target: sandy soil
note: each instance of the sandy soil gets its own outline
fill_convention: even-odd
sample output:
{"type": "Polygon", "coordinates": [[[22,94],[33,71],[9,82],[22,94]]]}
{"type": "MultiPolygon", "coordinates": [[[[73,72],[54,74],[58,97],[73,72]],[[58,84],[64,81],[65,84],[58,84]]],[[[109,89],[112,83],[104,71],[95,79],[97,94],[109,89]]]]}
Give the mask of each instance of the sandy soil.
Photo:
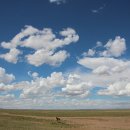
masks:
{"type": "MultiPolygon", "coordinates": [[[[70,118],[64,118],[65,120],[74,124],[76,124],[80,125],[81,128],[79,129],[85,130],[130,130],[130,117],[89,117],[85,118],[81,117],[82,118],[78,117],[74,118],[72,117],[68,117],[70,118]]],[[[78,129],[74,129],[77,130],[78,130],[78,129]]]]}

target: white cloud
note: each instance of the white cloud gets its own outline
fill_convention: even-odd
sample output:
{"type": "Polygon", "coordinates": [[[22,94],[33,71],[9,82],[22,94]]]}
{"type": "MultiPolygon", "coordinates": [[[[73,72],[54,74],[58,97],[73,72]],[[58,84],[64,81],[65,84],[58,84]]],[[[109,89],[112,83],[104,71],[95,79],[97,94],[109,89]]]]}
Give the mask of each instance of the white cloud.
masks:
{"type": "Polygon", "coordinates": [[[89,95],[91,94],[91,90],[96,86],[98,85],[103,88],[99,91],[98,92],[99,95],[126,96],[130,96],[130,88],[129,84],[130,78],[124,80],[124,79],[119,79],[125,77],[126,73],[130,74],[130,69],[129,72],[127,71],[119,73],[120,74],[115,74],[111,76],[102,74],[98,75],[99,74],[81,72],[75,71],[68,74],[64,74],[61,72],[53,72],[50,76],[46,77],[40,77],[38,73],[36,72],[28,72],[29,76],[31,76],[33,80],[29,81],[23,81],[10,84],[6,85],[4,84],[0,84],[0,88],[1,94],[3,91],[3,93],[0,97],[0,104],[5,108],[40,108],[45,109],[50,108],[54,109],[55,108],[78,108],[76,109],[83,108],[118,108],[116,107],[121,108],[123,103],[125,106],[123,107],[127,108],[129,106],[127,101],[125,102],[117,101],[119,100],[114,101],[114,99],[111,101],[92,99],[94,100],[89,100],[89,95]],[[19,96],[15,97],[15,95],[9,93],[17,90],[21,91],[20,92],[19,96]],[[107,102],[107,106],[103,104],[107,102]],[[120,80],[120,83],[116,82],[120,80]]]}
{"type": "Polygon", "coordinates": [[[25,98],[20,99],[16,99],[14,95],[8,94],[6,95],[4,95],[0,96],[0,108],[4,108],[25,109],[57,109],[97,109],[95,108],[100,109],[119,108],[124,108],[122,109],[129,108],[130,106],[130,102],[128,101],[121,101],[117,99],[115,100],[110,101],[103,99],[92,99],[94,100],[86,99],[84,98],[80,100],[81,99],[77,99],[65,98],[65,97],[61,99],[56,100],[54,97],[42,97],[35,99],[37,98],[31,99],[23,99],[25,98]]]}
{"type": "Polygon", "coordinates": [[[92,58],[84,57],[84,58],[79,60],[78,63],[88,69],[90,69],[90,72],[88,73],[82,74],[82,78],[85,78],[87,82],[88,81],[92,81],[92,82],[94,86],[105,87],[109,86],[109,85],[119,81],[121,80],[122,81],[127,80],[128,83],[130,80],[129,76],[130,74],[130,61],[125,61],[113,58],[102,57],[92,58]]]}
{"type": "Polygon", "coordinates": [[[80,75],[75,74],[63,75],[62,72],[54,72],[49,76],[45,78],[37,76],[40,75],[36,72],[28,72],[29,76],[31,76],[33,79],[30,81],[23,81],[16,83],[9,84],[5,85],[6,84],[0,84],[0,91],[3,92],[10,92],[15,90],[19,90],[21,91],[20,96],[20,98],[29,99],[34,99],[32,98],[38,99],[39,97],[42,98],[46,97],[50,97],[54,98],[58,96],[62,97],[66,96],[64,97],[86,97],[89,95],[90,91],[92,88],[93,87],[92,82],[88,82],[80,77],[80,75]],[[55,90],[55,88],[58,88],[58,94],[55,90]]]}
{"type": "Polygon", "coordinates": [[[66,82],[66,84],[64,88],[62,88],[62,90],[66,95],[71,96],[76,96],[85,97],[89,95],[90,91],[90,90],[92,87],[92,83],[91,82],[87,82],[82,80],[82,76],[81,78],[80,75],[74,74],[70,74],[67,79],[66,82]]]}
{"type": "Polygon", "coordinates": [[[94,49],[89,49],[88,52],[83,53],[83,56],[94,56],[96,52],[94,49]]]}
{"type": "Polygon", "coordinates": [[[109,40],[105,46],[103,46],[107,49],[99,54],[103,55],[101,56],[111,56],[118,57],[122,55],[122,53],[123,55],[126,50],[126,44],[125,39],[118,36],[118,37],[115,38],[115,40],[109,40]]]}
{"type": "MultiPolygon", "coordinates": [[[[20,44],[22,47],[26,47],[31,48],[37,50],[41,49],[48,50],[48,51],[51,50],[57,50],[55,49],[60,48],[66,45],[68,45],[72,43],[73,42],[77,42],[79,40],[79,36],[77,35],[75,30],[71,28],[64,29],[64,30],[59,32],[59,34],[64,38],[58,39],[60,38],[56,38],[56,36],[52,31],[52,29],[48,28],[46,28],[42,30],[38,30],[38,31],[35,35],[35,33],[30,35],[27,39],[26,37],[23,41],[19,41],[22,43],[20,44]]],[[[23,39],[25,37],[24,35],[23,39]]]]}
{"type": "Polygon", "coordinates": [[[43,64],[48,64],[53,66],[57,66],[61,65],[61,63],[70,55],[65,51],[59,51],[55,53],[51,52],[48,52],[42,49],[40,50],[38,50],[33,54],[32,55],[30,54],[26,56],[28,63],[29,63],[35,66],[39,66],[43,64]]]}
{"type": "Polygon", "coordinates": [[[121,36],[116,36],[114,40],[110,39],[105,45],[101,44],[103,43],[98,41],[96,44],[96,46],[91,49],[90,49],[86,52],[83,53],[83,56],[86,56],[84,57],[89,56],[87,57],[92,56],[96,56],[94,55],[101,57],[101,56],[104,57],[119,57],[121,56],[125,53],[126,49],[126,43],[125,39],[120,37],[121,36]]]}
{"type": "Polygon", "coordinates": [[[97,69],[98,67],[105,66],[111,69],[112,71],[117,72],[119,71],[117,70],[121,70],[124,69],[122,70],[129,68],[130,66],[130,61],[127,61],[123,60],[125,61],[118,59],[113,58],[101,57],[95,57],[97,58],[93,57],[94,58],[87,57],[83,57],[85,58],[79,59],[78,63],[83,66],[90,69],[97,69]]]}
{"type": "Polygon", "coordinates": [[[100,75],[102,75],[107,74],[108,76],[110,69],[108,66],[101,66],[97,67],[97,68],[93,70],[93,73],[100,75]]]}
{"type": "Polygon", "coordinates": [[[14,85],[7,84],[1,83],[0,84],[0,92],[6,92],[7,93],[8,92],[16,89],[14,85]]]}
{"type": "Polygon", "coordinates": [[[1,67],[0,68],[0,83],[3,84],[9,83],[13,81],[15,78],[16,77],[12,74],[7,74],[5,69],[1,67]]]}
{"type": "MultiPolygon", "coordinates": [[[[92,58],[87,55],[77,61],[79,64],[90,71],[86,71],[74,70],[68,73],[66,71],[64,74],[61,72],[53,72],[50,76],[46,77],[40,77],[37,72],[28,72],[28,75],[33,79],[30,81],[25,81],[9,83],[15,79],[15,77],[11,79],[14,76],[11,74],[6,74],[5,70],[2,68],[0,72],[0,75],[4,75],[4,78],[0,78],[1,82],[0,87],[0,91],[2,94],[0,98],[0,104],[3,106],[8,107],[36,108],[34,107],[41,108],[66,108],[64,107],[73,108],[92,108],[91,105],[95,108],[106,108],[110,107],[121,108],[123,103],[127,109],[129,107],[128,102],[114,101],[99,100],[93,99],[93,101],[89,100],[89,97],[92,91],[96,87],[100,87],[100,89],[97,93],[98,95],[123,96],[130,96],[130,61],[126,59],[124,60],[115,58],[115,55],[107,56],[100,56],[100,55],[96,49],[99,47],[103,47],[102,43],[98,43],[95,48],[91,49],[95,51],[92,58]],[[16,100],[14,92],[14,96],[9,94],[16,90],[21,92],[19,93],[16,100]],[[5,77],[10,77],[10,80],[5,80],[5,77]],[[95,53],[99,55],[95,57],[95,53]],[[108,104],[104,106],[104,102],[108,104]]],[[[43,45],[39,45],[31,47],[31,43],[27,42],[28,44],[25,46],[34,49],[35,53],[26,55],[27,60],[36,66],[43,64],[49,64],[54,66],[62,63],[64,58],[69,55],[66,51],[62,50],[57,51],[57,48],[60,48],[71,43],[69,42],[71,41],[75,42],[78,37],[72,36],[75,30],[67,29],[60,32],[60,35],[65,38],[58,39],[65,42],[59,42],[51,47],[51,45],[47,47],[43,45]]],[[[52,31],[47,29],[45,32],[47,36],[46,39],[52,39],[49,41],[53,41],[58,38],[55,36],[48,37],[52,31]]],[[[27,40],[25,37],[21,42],[20,47],[24,46],[23,41],[27,40]]],[[[41,36],[41,32],[36,32],[35,36],[40,33],[41,36]]],[[[109,50],[110,48],[105,47],[106,50],[109,50]]],[[[122,50],[119,54],[124,53],[122,50]]],[[[11,47],[11,49],[16,48],[17,47],[11,47]]]]}
{"type": "Polygon", "coordinates": [[[8,53],[4,54],[0,54],[0,58],[12,63],[16,64],[18,60],[18,57],[21,53],[21,51],[15,48],[14,48],[10,49],[10,51],[8,53]]]}
{"type": "Polygon", "coordinates": [[[20,42],[24,40],[21,40],[25,38],[26,37],[30,37],[28,36],[34,35],[39,32],[39,30],[31,26],[25,26],[25,29],[22,29],[20,33],[19,33],[9,42],[2,42],[1,45],[3,48],[10,49],[15,48],[22,43],[20,42]]]}
{"type": "MultiPolygon", "coordinates": [[[[21,98],[31,98],[35,97],[36,98],[49,96],[50,95],[51,97],[51,92],[53,88],[58,87],[59,87],[63,86],[64,82],[64,79],[61,72],[58,73],[54,72],[53,72],[50,77],[43,78],[41,77],[33,78],[35,79],[30,82],[23,82],[16,84],[16,86],[21,86],[19,87],[23,86],[22,87],[23,92],[20,95],[21,98]],[[21,84],[22,83],[22,86],[21,84]]],[[[33,75],[34,77],[34,72],[33,75]]]]}
{"type": "Polygon", "coordinates": [[[0,95],[0,102],[3,101],[12,101],[13,98],[14,100],[15,96],[12,94],[7,94],[5,95],[0,95]]]}
{"type": "Polygon", "coordinates": [[[40,75],[36,72],[33,72],[29,71],[28,74],[30,77],[34,78],[34,79],[38,77],[40,75]]]}
{"type": "Polygon", "coordinates": [[[87,55],[85,56],[84,54],[83,58],[80,59],[76,62],[79,64],[88,69],[89,69],[89,72],[87,73],[79,72],[83,79],[86,79],[86,83],[87,82],[91,81],[95,87],[101,87],[101,90],[97,93],[101,95],[123,96],[121,95],[130,96],[129,86],[130,80],[129,76],[130,74],[130,60],[124,59],[124,60],[119,58],[119,55],[120,56],[125,53],[126,49],[126,43],[124,38],[116,37],[115,40],[109,40],[106,45],[104,45],[105,50],[102,51],[102,49],[103,45],[96,45],[94,48],[97,55],[92,57],[87,55]],[[116,57],[118,57],[118,58],[119,59],[115,58],[116,57]],[[98,49],[102,48],[101,49],[101,50],[98,49]],[[98,50],[98,51],[96,50],[97,48],[98,50]],[[104,54],[105,51],[105,56],[104,54]]]}
{"type": "Polygon", "coordinates": [[[65,0],[49,0],[51,4],[52,3],[56,3],[58,5],[62,3],[65,3],[67,1],[65,0]]]}
{"type": "Polygon", "coordinates": [[[14,83],[5,85],[6,84],[0,84],[0,92],[6,92],[8,94],[13,91],[18,90],[22,91],[21,92],[19,96],[19,98],[23,98],[28,100],[29,99],[39,99],[39,97],[43,97],[41,98],[47,97],[51,97],[53,93],[53,88],[60,87],[62,87],[64,85],[65,81],[62,73],[60,72],[54,72],[49,76],[45,78],[37,76],[40,75],[36,72],[30,73],[32,72],[28,72],[29,76],[31,76],[33,79],[31,81],[27,81],[15,82],[14,83]]]}
{"type": "Polygon", "coordinates": [[[107,87],[107,89],[100,90],[98,93],[99,95],[103,95],[118,96],[130,96],[130,83],[124,82],[119,82],[121,81],[117,82],[113,84],[111,84],[111,85],[107,87]]]}
{"type": "Polygon", "coordinates": [[[34,52],[33,54],[29,52],[30,53],[26,55],[25,58],[27,58],[28,63],[33,64],[31,65],[39,66],[43,64],[47,64],[52,65],[54,66],[59,65],[69,56],[69,53],[64,50],[61,50],[57,51],[57,49],[60,49],[65,46],[78,41],[79,40],[79,36],[77,35],[75,30],[71,28],[64,29],[64,30],[59,32],[59,34],[61,38],[56,38],[56,35],[51,31],[53,30],[49,28],[45,28],[42,30],[40,30],[31,26],[25,26],[25,28],[21,30],[21,32],[16,35],[10,42],[3,42],[2,41],[1,46],[6,49],[10,49],[10,51],[8,53],[0,55],[0,58],[2,58],[9,62],[16,63],[17,63],[19,54],[21,54],[21,51],[16,48],[18,47],[22,48],[24,47],[29,48],[34,50],[34,52]]]}
{"type": "Polygon", "coordinates": [[[57,73],[58,72],[53,72],[51,75],[51,76],[45,78],[39,77],[35,78],[30,82],[22,82],[22,86],[21,83],[17,84],[16,84],[15,88],[19,88],[18,86],[22,87],[23,91],[20,96],[21,96],[21,98],[35,97],[35,98],[47,96],[50,95],[51,97],[53,93],[56,93],[52,96],[56,97],[59,93],[59,96],[63,97],[64,96],[71,97],[69,96],[74,97],[72,96],[87,97],[89,95],[90,91],[91,88],[93,87],[91,82],[87,82],[83,80],[82,79],[79,75],[73,74],[68,75],[67,77],[62,74],[61,72],[57,73]],[[53,88],[58,88],[56,87],[60,87],[59,91],[57,94],[54,90],[53,92],[53,88]]]}

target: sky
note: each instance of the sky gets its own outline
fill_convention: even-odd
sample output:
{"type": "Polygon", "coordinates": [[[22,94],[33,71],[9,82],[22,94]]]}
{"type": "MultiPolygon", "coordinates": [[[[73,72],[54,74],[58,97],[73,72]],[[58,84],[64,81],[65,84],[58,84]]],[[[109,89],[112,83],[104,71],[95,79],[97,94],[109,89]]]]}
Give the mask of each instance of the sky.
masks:
{"type": "Polygon", "coordinates": [[[16,0],[8,1],[10,0],[0,0],[0,14],[1,18],[0,23],[0,108],[23,109],[118,109],[126,109],[130,108],[130,29],[130,7],[129,9],[130,1],[128,0],[77,0],[24,0],[20,1],[16,0]]]}

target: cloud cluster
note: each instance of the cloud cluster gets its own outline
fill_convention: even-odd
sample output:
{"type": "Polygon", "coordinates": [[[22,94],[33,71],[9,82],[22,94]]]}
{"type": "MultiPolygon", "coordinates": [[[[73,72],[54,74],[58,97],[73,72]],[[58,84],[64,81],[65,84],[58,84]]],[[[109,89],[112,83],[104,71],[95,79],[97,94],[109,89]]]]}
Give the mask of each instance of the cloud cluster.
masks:
{"type": "MultiPolygon", "coordinates": [[[[50,108],[53,109],[59,107],[57,108],[62,108],[62,109],[68,106],[67,108],[78,107],[78,104],[82,104],[77,100],[73,100],[79,98],[77,97],[84,99],[84,97],[87,97],[90,91],[88,90],[91,88],[92,84],[82,80],[82,79],[79,75],[73,74],[65,76],[62,72],[54,72],[49,76],[44,78],[39,76],[40,75],[36,72],[28,72],[28,75],[33,78],[32,79],[31,81],[24,81],[11,83],[4,85],[6,84],[1,84],[0,87],[0,94],[1,92],[0,99],[0,107],[9,108],[42,108],[46,109],[50,108]],[[74,83],[76,82],[77,84],[74,83]],[[76,84],[76,88],[75,86],[76,84]],[[17,91],[17,95],[16,93],[17,91]]],[[[86,104],[92,104],[88,102],[89,103],[86,102],[86,104]]]]}
{"type": "Polygon", "coordinates": [[[12,50],[11,48],[9,52],[5,54],[1,54],[0,57],[0,58],[12,63],[16,64],[18,60],[18,57],[21,53],[21,51],[15,48],[12,48],[12,50]]]}
{"type": "Polygon", "coordinates": [[[15,81],[15,76],[12,74],[7,74],[5,69],[1,67],[0,68],[0,87],[2,84],[6,84],[12,82],[14,79],[15,81]]]}
{"type": "Polygon", "coordinates": [[[102,52],[101,51],[101,56],[107,56],[107,57],[111,56],[118,57],[122,55],[122,53],[123,55],[126,50],[126,46],[125,39],[118,36],[118,37],[115,38],[115,40],[109,40],[105,46],[103,46],[107,49],[105,50],[102,52]]]}
{"type": "Polygon", "coordinates": [[[94,72],[92,73],[99,74],[107,74],[111,75],[117,73],[119,73],[123,71],[127,71],[128,68],[129,70],[130,65],[130,61],[125,61],[113,58],[103,57],[95,57],[97,58],[93,57],[92,58],[90,57],[85,57],[81,59],[78,62],[78,63],[87,68],[91,69],[94,72]]]}
{"type": "Polygon", "coordinates": [[[120,82],[116,82],[110,85],[110,87],[109,85],[107,89],[101,90],[97,93],[100,95],[105,95],[120,96],[130,96],[130,82],[121,81],[123,82],[118,81],[120,82]]]}
{"type": "Polygon", "coordinates": [[[14,83],[6,85],[2,84],[0,87],[0,91],[2,92],[6,91],[10,92],[16,90],[20,90],[21,92],[19,96],[21,98],[36,98],[48,96],[52,96],[53,92],[54,93],[56,97],[56,93],[55,90],[57,87],[58,93],[61,97],[64,96],[71,97],[75,96],[83,97],[87,97],[90,92],[91,87],[92,89],[92,84],[91,82],[87,82],[80,77],[80,75],[74,74],[70,74],[66,76],[61,72],[54,72],[49,76],[45,78],[41,77],[38,76],[40,75],[36,72],[28,72],[28,75],[33,78],[32,79],[31,81],[23,81],[16,83],[14,83]]]}
{"type": "MultiPolygon", "coordinates": [[[[92,77],[90,83],[90,74],[88,74],[88,78],[86,74],[80,73],[77,72],[65,75],[61,72],[54,72],[49,76],[44,78],[39,76],[40,75],[36,72],[28,72],[28,75],[33,78],[32,79],[31,81],[23,81],[6,85],[3,84],[3,87],[1,84],[0,89],[1,93],[3,93],[0,97],[0,104],[7,108],[42,108],[46,109],[51,108],[53,109],[58,107],[62,109],[67,107],[68,108],[78,108],[76,109],[83,108],[92,108],[93,105],[93,108],[107,108],[113,105],[114,104],[113,108],[114,107],[121,107],[121,106],[123,102],[115,101],[117,102],[112,102],[100,100],[89,100],[84,97],[88,97],[90,93],[93,88],[94,83],[94,79],[92,77]],[[19,91],[19,95],[12,94],[13,92],[14,91],[19,91]],[[106,105],[103,105],[105,101],[106,105]]],[[[97,93],[100,95],[115,95],[119,96],[117,93],[118,88],[117,90],[119,84],[114,84],[116,85],[111,86],[106,89],[103,89],[97,93]],[[114,91],[112,94],[112,87],[114,91]]],[[[128,94],[129,86],[129,84],[124,84],[121,85],[126,85],[126,90],[123,90],[122,86],[121,88],[120,86],[120,95],[125,95],[127,90],[127,93],[128,94]]],[[[126,107],[128,106],[127,104],[126,107]]]]}
{"type": "Polygon", "coordinates": [[[44,64],[48,64],[53,66],[57,66],[61,64],[68,56],[69,58],[69,54],[68,52],[64,50],[59,50],[59,49],[64,47],[65,46],[78,41],[79,40],[79,36],[77,35],[75,30],[71,28],[64,29],[64,30],[59,32],[59,34],[61,38],[56,38],[56,35],[51,31],[53,30],[49,28],[45,28],[42,30],[40,30],[31,26],[25,26],[25,28],[21,30],[21,32],[16,35],[10,42],[2,42],[1,45],[2,48],[7,49],[10,51],[4,54],[0,54],[0,58],[12,63],[17,63],[19,59],[19,55],[22,55],[22,52],[20,48],[25,49],[23,48],[27,48],[29,54],[26,54],[25,57],[28,63],[35,66],[39,66],[44,64]],[[31,50],[31,51],[29,50],[30,48],[31,50]],[[33,54],[32,52],[33,49],[33,54]],[[57,51],[58,49],[59,51],[57,51]]]}
{"type": "Polygon", "coordinates": [[[89,82],[91,81],[87,82],[84,80],[83,80],[81,76],[76,74],[69,74],[67,78],[65,87],[61,89],[63,90],[62,91],[66,94],[64,95],[73,96],[87,97],[89,95],[90,91],[93,86],[91,82],[89,82]]]}
{"type": "Polygon", "coordinates": [[[126,49],[126,43],[125,39],[120,37],[121,36],[117,36],[117,38],[116,36],[114,40],[111,39],[109,40],[108,41],[104,46],[101,42],[97,42],[97,45],[91,49],[90,49],[86,52],[83,53],[84,56],[94,56],[109,57],[119,57],[125,53],[126,49]],[[95,50],[97,49],[101,51],[99,51],[95,50]]]}
{"type": "Polygon", "coordinates": [[[79,64],[90,70],[90,72],[86,74],[82,74],[81,73],[82,77],[86,78],[86,81],[92,81],[92,82],[95,87],[100,87],[104,89],[99,90],[98,93],[100,95],[105,95],[120,96],[124,95],[125,96],[130,96],[130,86],[129,88],[130,80],[129,76],[130,74],[130,60],[124,60],[120,58],[119,57],[123,55],[125,53],[126,49],[126,44],[125,39],[120,37],[116,37],[115,40],[109,40],[104,46],[101,44],[96,45],[96,47],[92,48],[93,49],[95,53],[90,53],[94,55],[89,55],[90,51],[90,48],[87,53],[85,52],[82,58],[78,60],[78,64],[79,64]],[[98,51],[99,50],[99,48],[104,47],[104,51],[102,48],[99,52],[95,49],[98,47],[98,51]]]}
{"type": "MultiPolygon", "coordinates": [[[[49,107],[53,108],[54,106],[59,108],[63,108],[67,106],[71,108],[75,108],[80,106],[80,108],[86,108],[87,105],[90,109],[93,104],[94,108],[98,108],[102,106],[104,102],[107,102],[106,109],[114,104],[114,107],[121,107],[122,104],[126,105],[126,109],[128,106],[128,102],[124,102],[116,101],[111,102],[104,100],[89,100],[89,97],[91,97],[91,92],[93,95],[93,90],[99,87],[95,94],[115,97],[126,96],[130,96],[130,60],[120,58],[126,51],[126,45],[125,38],[117,37],[113,40],[109,40],[104,46],[101,42],[97,42],[96,46],[92,48],[88,49],[88,51],[83,53],[83,57],[78,59],[77,63],[87,69],[83,71],[79,69],[63,73],[61,72],[52,72],[49,76],[45,77],[39,76],[38,72],[28,72],[28,74],[32,79],[29,81],[12,82],[16,77],[12,74],[7,74],[5,69],[0,67],[0,104],[6,107],[12,106],[16,107],[27,108],[33,108],[38,107],[45,108],[45,103],[49,109],[49,107]],[[22,106],[23,102],[26,105],[22,106]]],[[[60,32],[60,38],[56,38],[56,36],[51,29],[47,29],[39,30],[30,26],[27,26],[9,42],[2,42],[2,47],[9,50],[9,52],[5,54],[0,55],[7,58],[3,58],[11,62],[16,63],[19,55],[22,55],[22,51],[18,48],[24,48],[33,50],[32,54],[26,54],[25,57],[28,62],[33,65],[38,66],[45,64],[54,65],[52,66],[60,65],[70,54],[64,50],[61,50],[62,47],[78,41],[79,37],[73,29],[68,28],[60,32]]]]}

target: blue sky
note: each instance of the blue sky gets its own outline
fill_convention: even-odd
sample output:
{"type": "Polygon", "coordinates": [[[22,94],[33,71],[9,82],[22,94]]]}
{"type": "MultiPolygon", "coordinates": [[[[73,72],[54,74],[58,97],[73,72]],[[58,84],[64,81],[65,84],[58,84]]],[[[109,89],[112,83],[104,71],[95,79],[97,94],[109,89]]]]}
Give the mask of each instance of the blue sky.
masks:
{"type": "Polygon", "coordinates": [[[1,18],[0,27],[0,81],[0,108],[28,108],[55,109],[59,108],[64,109],[69,109],[112,108],[130,108],[130,80],[129,76],[130,72],[130,36],[129,38],[130,30],[129,28],[130,24],[130,17],[129,0],[97,0],[99,1],[91,0],[26,0],[18,1],[14,0],[10,1],[6,0],[0,0],[0,14],[1,18]]]}

